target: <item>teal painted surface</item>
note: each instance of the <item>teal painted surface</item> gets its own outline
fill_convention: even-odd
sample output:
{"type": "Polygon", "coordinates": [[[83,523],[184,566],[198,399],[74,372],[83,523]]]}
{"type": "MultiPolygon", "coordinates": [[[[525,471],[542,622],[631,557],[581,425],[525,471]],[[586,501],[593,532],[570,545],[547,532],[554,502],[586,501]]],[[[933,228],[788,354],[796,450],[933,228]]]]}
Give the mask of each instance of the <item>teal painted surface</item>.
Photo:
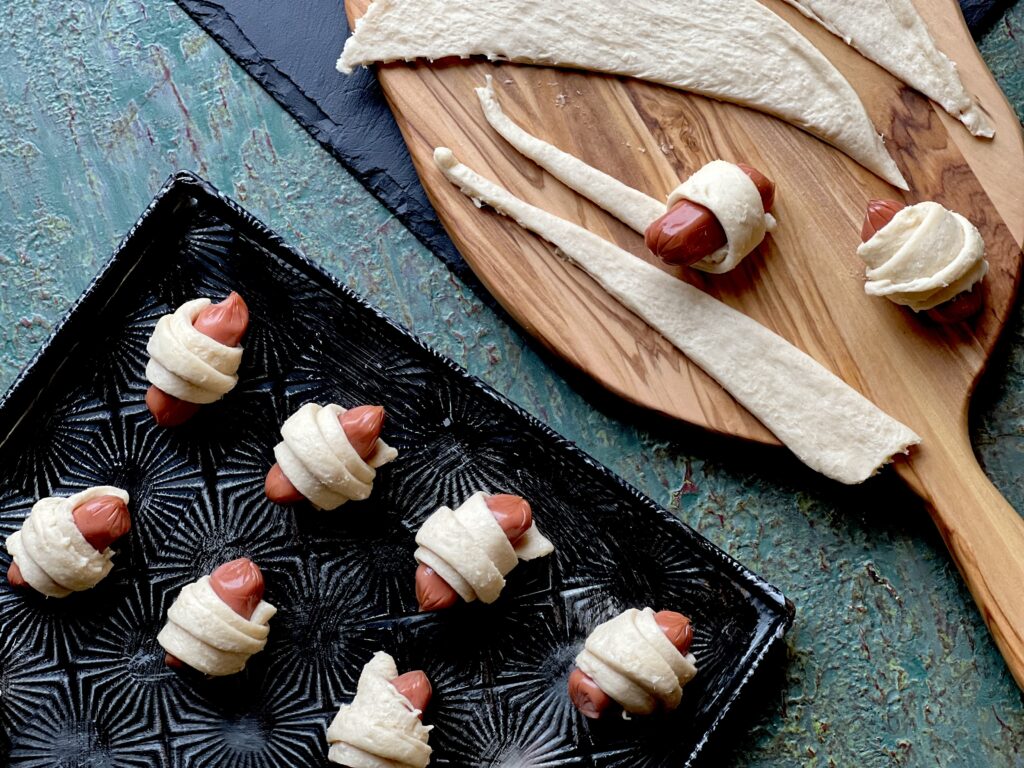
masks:
{"type": "MultiPolygon", "coordinates": [[[[922,506],[890,476],[853,491],[828,484],[779,452],[741,446],[639,414],[581,384],[538,352],[444,269],[169,0],[43,3],[39,0],[7,0],[0,8],[0,30],[6,43],[0,53],[0,386],[6,388],[105,260],[167,175],[178,167],[194,169],[240,201],[383,310],[568,437],[745,563],[784,589],[800,608],[786,656],[740,725],[734,761],[743,766],[1024,766],[1024,705],[922,506]]],[[[1024,507],[1024,312],[1018,311],[1002,353],[977,400],[974,440],[991,476],[1018,510],[1024,507]]],[[[982,49],[1020,115],[1024,116],[1024,3],[1019,2],[983,41],[982,49]]]]}

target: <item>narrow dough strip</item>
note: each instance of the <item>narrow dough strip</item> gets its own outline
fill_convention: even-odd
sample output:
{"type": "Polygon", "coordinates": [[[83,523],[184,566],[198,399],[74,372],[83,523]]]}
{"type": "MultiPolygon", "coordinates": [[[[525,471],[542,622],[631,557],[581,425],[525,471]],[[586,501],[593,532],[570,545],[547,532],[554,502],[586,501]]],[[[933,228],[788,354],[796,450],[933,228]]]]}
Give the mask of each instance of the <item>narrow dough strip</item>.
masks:
{"type": "Polygon", "coordinates": [[[391,61],[479,55],[525,63],[568,67],[635,77],[749,107],[774,115],[824,140],[897,187],[908,189],[906,181],[884,146],[854,88],[802,34],[755,0],[683,0],[631,3],[607,0],[375,0],[346,42],[337,68],[347,74],[358,66],[391,61]]]}
{"type": "Polygon", "coordinates": [[[434,160],[447,178],[473,200],[485,203],[556,246],[563,255],[588,273],[614,297],[658,331],[724,387],[808,466],[838,481],[850,484],[863,482],[898,453],[903,453],[921,440],[912,430],[889,416],[803,352],[757,322],[712,297],[576,225],[530,205],[459,163],[448,148],[437,148],[434,160]]]}
{"type": "Polygon", "coordinates": [[[527,132],[505,115],[493,87],[493,79],[489,74],[486,78],[486,86],[475,89],[487,121],[509,144],[567,186],[590,200],[640,234],[644,234],[649,226],[666,212],[666,203],[633,188],[574,156],[527,132]]]}

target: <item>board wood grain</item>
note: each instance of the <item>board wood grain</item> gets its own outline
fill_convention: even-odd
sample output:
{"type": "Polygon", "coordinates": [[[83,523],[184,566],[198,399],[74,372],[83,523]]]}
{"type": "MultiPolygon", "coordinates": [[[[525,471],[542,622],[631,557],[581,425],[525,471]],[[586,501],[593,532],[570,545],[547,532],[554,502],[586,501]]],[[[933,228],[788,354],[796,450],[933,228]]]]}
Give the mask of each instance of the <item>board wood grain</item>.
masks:
{"type": "MultiPolygon", "coordinates": [[[[450,146],[463,162],[530,202],[577,223],[708,292],[776,331],[923,436],[923,445],[895,469],[926,502],[1018,683],[1024,686],[1024,522],[987,479],[977,463],[967,435],[969,398],[1015,302],[1024,240],[1024,145],[1018,120],[975,48],[955,0],[915,0],[942,48],[958,63],[964,82],[993,119],[998,134],[992,142],[975,139],[955,120],[780,0],[764,0],[823,51],[854,85],[910,184],[910,194],[899,192],[824,143],[785,123],[755,111],[631,79],[575,71],[474,61],[384,65],[378,75],[432,203],[463,256],[486,286],[524,329],[574,366],[629,401],[719,433],[769,444],[777,440],[711,379],[583,273],[557,257],[550,246],[489,210],[479,211],[435,169],[431,155],[436,146],[450,146]],[[664,266],[644,249],[642,238],[519,155],[487,125],[472,90],[493,74],[498,97],[509,116],[532,132],[639,189],[661,199],[684,178],[715,157],[754,165],[776,181],[778,229],[760,250],[729,275],[713,276],[664,266]],[[991,270],[984,284],[986,309],[972,322],[946,328],[863,292],[864,266],[855,254],[866,201],[879,198],[935,200],[970,217],[984,235],[991,270]]],[[[369,1],[348,0],[349,17],[359,18],[369,1]]]]}

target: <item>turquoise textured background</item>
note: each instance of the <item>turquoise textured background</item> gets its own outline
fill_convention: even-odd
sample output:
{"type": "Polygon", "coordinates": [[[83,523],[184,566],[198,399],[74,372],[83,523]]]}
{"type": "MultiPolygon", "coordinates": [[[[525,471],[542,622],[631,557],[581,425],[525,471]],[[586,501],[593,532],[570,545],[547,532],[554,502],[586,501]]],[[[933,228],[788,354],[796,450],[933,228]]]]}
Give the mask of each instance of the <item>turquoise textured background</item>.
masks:
{"type": "MultiPolygon", "coordinates": [[[[1024,704],[921,504],[890,475],[853,490],[831,485],[778,451],[740,445],[652,418],[601,394],[537,350],[450,274],[169,0],[107,0],[103,2],[6,0],[0,12],[0,291],[0,390],[9,385],[109,255],[168,174],[179,168],[193,169],[230,194],[373,303],[579,445],[787,593],[799,607],[785,654],[738,725],[734,762],[746,766],[1024,766],[1024,704]]],[[[973,440],[990,475],[1015,507],[1024,510],[1024,314],[1019,309],[977,400],[973,440]]],[[[1019,114],[1024,116],[1024,3],[1018,2],[982,40],[982,51],[1019,114]]]]}

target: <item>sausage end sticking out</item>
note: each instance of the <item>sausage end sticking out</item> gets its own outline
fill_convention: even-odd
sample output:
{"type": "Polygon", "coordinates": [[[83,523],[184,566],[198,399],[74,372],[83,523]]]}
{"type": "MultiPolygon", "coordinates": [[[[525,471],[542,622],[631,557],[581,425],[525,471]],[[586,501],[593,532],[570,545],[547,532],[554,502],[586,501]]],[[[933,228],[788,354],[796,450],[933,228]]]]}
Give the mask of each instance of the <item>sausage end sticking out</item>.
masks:
{"type": "Polygon", "coordinates": [[[862,242],[866,242],[893,220],[896,214],[907,206],[897,201],[874,199],[869,201],[861,231],[862,242]]]}
{"type": "MultiPolygon", "coordinates": [[[[645,234],[645,242],[648,249],[668,264],[689,266],[712,254],[727,244],[726,233],[715,216],[708,208],[688,200],[682,200],[649,226],[645,234]]],[[[745,164],[737,164],[739,168],[751,178],[758,190],[764,211],[768,212],[774,204],[776,188],[774,183],[759,171],[745,164]]]]}
{"type": "Polygon", "coordinates": [[[117,496],[101,496],[84,503],[75,508],[73,512],[74,522],[90,545],[99,552],[103,552],[115,541],[128,533],[131,527],[131,520],[127,505],[117,496]]]}
{"type": "Polygon", "coordinates": [[[189,420],[198,412],[200,405],[186,402],[166,393],[153,385],[147,391],[145,400],[147,407],[158,424],[163,427],[177,427],[189,420]]]}
{"type": "Polygon", "coordinates": [[[303,496],[286,477],[279,464],[275,463],[269,471],[265,481],[265,493],[268,499],[279,504],[293,504],[303,500],[303,496]]]}
{"type": "Polygon", "coordinates": [[[522,497],[510,494],[498,494],[487,497],[486,503],[493,516],[505,533],[511,544],[515,545],[519,540],[533,524],[532,511],[530,504],[522,497]]]}
{"type": "MultiPolygon", "coordinates": [[[[934,308],[926,311],[927,316],[933,321],[940,324],[956,324],[974,317],[985,304],[983,291],[980,283],[971,290],[960,294],[934,308]]],[[[890,200],[870,200],[861,231],[862,242],[866,242],[893,220],[898,212],[906,207],[903,203],[890,200]]]]}
{"type": "MultiPolygon", "coordinates": [[[[211,573],[211,587],[221,600],[235,612],[244,618],[249,619],[264,597],[265,583],[261,571],[257,565],[247,558],[239,558],[220,566],[211,573]]],[[[185,664],[169,653],[165,655],[165,664],[173,669],[181,669],[185,664]]]]}
{"type": "Polygon", "coordinates": [[[454,605],[458,599],[458,593],[431,568],[421,563],[417,569],[415,577],[416,595],[420,612],[429,612],[446,609],[454,605]]]}
{"type": "MultiPolygon", "coordinates": [[[[599,686],[596,682],[577,667],[569,676],[568,687],[570,698],[576,708],[586,717],[592,719],[600,718],[614,702],[599,686]]],[[[683,656],[688,653],[693,637],[692,625],[687,617],[674,611],[660,611],[655,614],[655,621],[664,634],[683,656]]]]}
{"type": "Polygon", "coordinates": [[[577,668],[570,675],[568,681],[568,690],[570,698],[575,707],[586,717],[590,719],[598,719],[613,703],[612,699],[587,675],[577,668]]]}
{"type": "Polygon", "coordinates": [[[238,346],[241,342],[249,325],[249,312],[246,303],[237,292],[232,291],[223,301],[208,306],[199,313],[193,323],[194,327],[201,333],[226,346],[233,347],[238,346]]]}
{"type": "Polygon", "coordinates": [[[12,562],[7,572],[7,577],[8,581],[12,587],[20,589],[25,588],[29,586],[25,580],[19,566],[14,562],[12,562]]]}
{"type": "MultiPolygon", "coordinates": [[[[193,321],[193,327],[201,333],[224,345],[234,347],[240,343],[248,328],[249,318],[248,308],[241,296],[232,291],[224,301],[205,307],[193,321]]],[[[147,392],[146,405],[159,425],[165,427],[176,427],[186,422],[198,412],[201,406],[183,401],[152,385],[147,392]]]]}
{"type": "Polygon", "coordinates": [[[386,412],[382,406],[365,405],[354,408],[347,411],[338,418],[350,443],[362,459],[367,460],[374,454],[381,431],[386,412]]]}
{"type": "Polygon", "coordinates": [[[692,626],[688,617],[673,611],[660,611],[655,614],[655,620],[661,630],[681,654],[686,655],[692,642],[693,636],[692,626]]]}
{"type": "Polygon", "coordinates": [[[426,674],[422,671],[417,670],[404,673],[390,682],[396,690],[407,699],[414,709],[418,710],[421,718],[430,701],[432,694],[432,687],[426,674]]]}

